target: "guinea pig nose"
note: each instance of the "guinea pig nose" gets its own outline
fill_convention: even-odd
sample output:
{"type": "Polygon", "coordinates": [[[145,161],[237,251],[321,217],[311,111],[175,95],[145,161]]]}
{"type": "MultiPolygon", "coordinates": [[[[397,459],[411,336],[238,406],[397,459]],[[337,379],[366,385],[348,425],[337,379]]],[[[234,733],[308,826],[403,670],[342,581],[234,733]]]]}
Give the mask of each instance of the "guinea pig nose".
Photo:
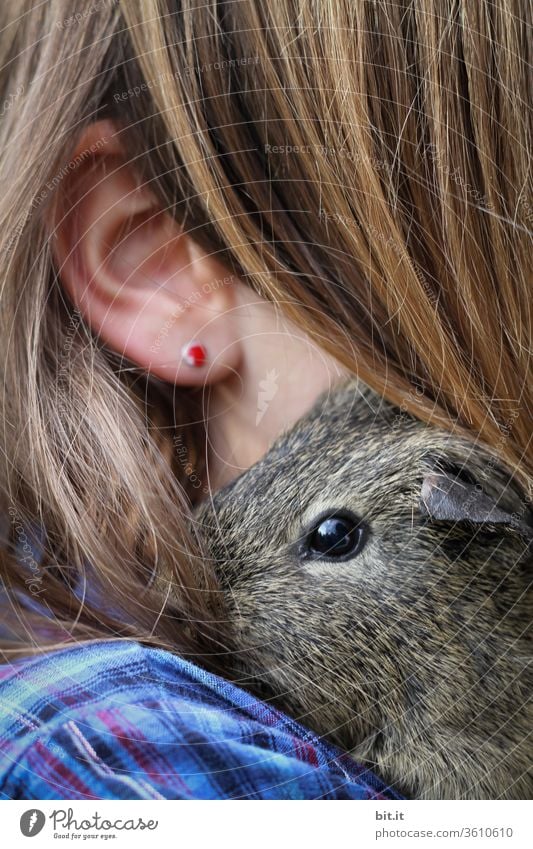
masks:
{"type": "Polygon", "coordinates": [[[323,515],[314,521],[305,538],[301,551],[302,556],[314,559],[337,560],[347,559],[360,553],[366,541],[366,527],[359,517],[347,511],[339,511],[323,515]]]}

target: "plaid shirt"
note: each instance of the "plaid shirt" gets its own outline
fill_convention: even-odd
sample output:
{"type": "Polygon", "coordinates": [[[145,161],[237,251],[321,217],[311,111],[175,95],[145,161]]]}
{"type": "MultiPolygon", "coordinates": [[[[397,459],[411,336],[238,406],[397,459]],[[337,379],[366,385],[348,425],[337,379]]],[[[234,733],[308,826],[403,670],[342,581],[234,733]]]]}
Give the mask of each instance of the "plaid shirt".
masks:
{"type": "Polygon", "coordinates": [[[229,683],[169,653],[125,641],[104,641],[54,652],[0,668],[0,799],[395,799],[402,798],[369,772],[290,718],[229,683]]]}

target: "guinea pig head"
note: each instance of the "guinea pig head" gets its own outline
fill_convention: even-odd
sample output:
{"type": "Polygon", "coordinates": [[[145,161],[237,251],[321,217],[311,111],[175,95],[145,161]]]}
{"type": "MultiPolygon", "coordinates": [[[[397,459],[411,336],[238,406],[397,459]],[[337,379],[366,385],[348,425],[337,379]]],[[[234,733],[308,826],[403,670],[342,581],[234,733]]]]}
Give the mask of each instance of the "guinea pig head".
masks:
{"type": "Polygon", "coordinates": [[[487,450],[462,437],[425,426],[352,383],[321,399],[312,412],[278,440],[262,460],[199,508],[197,516],[219,579],[229,638],[228,666],[235,681],[277,705],[371,766],[407,796],[424,798],[529,798],[532,788],[529,772],[532,750],[526,739],[531,727],[528,624],[531,620],[531,580],[533,523],[522,493],[487,450]]]}

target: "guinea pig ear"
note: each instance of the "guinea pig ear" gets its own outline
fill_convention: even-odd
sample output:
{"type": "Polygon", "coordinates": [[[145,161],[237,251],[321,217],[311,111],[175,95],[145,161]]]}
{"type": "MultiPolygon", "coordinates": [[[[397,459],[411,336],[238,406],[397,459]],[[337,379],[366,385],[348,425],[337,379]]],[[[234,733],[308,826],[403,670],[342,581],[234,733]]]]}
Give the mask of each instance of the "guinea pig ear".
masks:
{"type": "Polygon", "coordinates": [[[487,526],[488,530],[508,532],[515,532],[533,541],[533,526],[519,516],[499,507],[495,499],[484,491],[479,483],[458,467],[455,474],[453,468],[445,471],[439,470],[428,472],[425,476],[421,487],[419,507],[421,511],[434,520],[454,523],[463,522],[487,526]]]}

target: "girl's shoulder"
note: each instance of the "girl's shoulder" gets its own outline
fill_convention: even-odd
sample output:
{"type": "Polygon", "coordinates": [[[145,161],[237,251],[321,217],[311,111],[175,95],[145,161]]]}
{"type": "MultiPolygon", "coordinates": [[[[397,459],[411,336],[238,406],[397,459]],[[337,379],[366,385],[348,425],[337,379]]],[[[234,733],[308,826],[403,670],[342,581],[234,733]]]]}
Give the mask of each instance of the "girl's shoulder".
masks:
{"type": "Polygon", "coordinates": [[[129,641],[103,641],[79,645],[0,667],[0,701],[4,708],[0,726],[0,795],[4,798],[66,799],[111,798],[136,799],[218,799],[243,798],[268,799],[370,799],[401,798],[374,775],[288,717],[234,685],[173,654],[129,641]]]}

